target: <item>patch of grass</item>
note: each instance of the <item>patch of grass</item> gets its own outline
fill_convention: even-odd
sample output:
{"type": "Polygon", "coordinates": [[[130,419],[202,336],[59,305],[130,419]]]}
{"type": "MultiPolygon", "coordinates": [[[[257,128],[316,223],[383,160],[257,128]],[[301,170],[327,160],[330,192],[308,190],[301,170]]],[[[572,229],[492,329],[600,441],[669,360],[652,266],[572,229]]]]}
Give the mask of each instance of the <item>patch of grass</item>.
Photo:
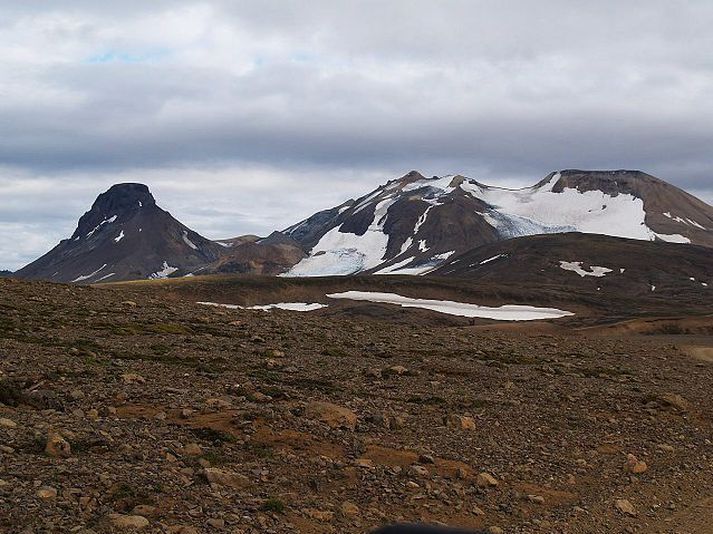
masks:
{"type": "Polygon", "coordinates": [[[260,506],[260,510],[264,512],[271,512],[280,514],[284,513],[286,507],[283,501],[277,498],[273,498],[271,497],[260,506]]]}
{"type": "Polygon", "coordinates": [[[261,443],[254,443],[248,442],[245,447],[245,449],[262,459],[271,459],[274,455],[274,451],[268,445],[261,443]]]}
{"type": "Polygon", "coordinates": [[[150,332],[161,334],[171,334],[188,335],[194,333],[191,329],[185,326],[175,323],[159,323],[155,324],[151,324],[146,326],[146,330],[150,332]]]}
{"type": "Polygon", "coordinates": [[[154,344],[149,347],[152,352],[156,355],[165,355],[171,351],[171,347],[168,346],[164,344],[154,344]]]}
{"type": "Polygon", "coordinates": [[[227,432],[210,428],[203,427],[201,428],[193,428],[189,430],[199,438],[208,441],[219,444],[224,443],[232,443],[237,440],[234,436],[227,432]]]}
{"type": "Polygon", "coordinates": [[[340,358],[347,358],[351,356],[349,352],[340,347],[334,346],[329,347],[325,347],[321,352],[322,355],[340,358]]]}
{"type": "Polygon", "coordinates": [[[278,373],[272,370],[269,370],[262,367],[256,367],[258,368],[251,369],[248,373],[251,377],[264,382],[275,383],[280,382],[281,377],[278,373]]]}
{"type": "Polygon", "coordinates": [[[301,389],[315,391],[320,391],[326,393],[332,393],[337,392],[339,388],[332,382],[326,379],[306,378],[293,378],[282,381],[286,384],[301,389]]]}
{"type": "Polygon", "coordinates": [[[225,455],[218,451],[212,450],[205,452],[202,456],[202,458],[208,461],[211,465],[216,466],[220,466],[229,463],[225,455]]]}

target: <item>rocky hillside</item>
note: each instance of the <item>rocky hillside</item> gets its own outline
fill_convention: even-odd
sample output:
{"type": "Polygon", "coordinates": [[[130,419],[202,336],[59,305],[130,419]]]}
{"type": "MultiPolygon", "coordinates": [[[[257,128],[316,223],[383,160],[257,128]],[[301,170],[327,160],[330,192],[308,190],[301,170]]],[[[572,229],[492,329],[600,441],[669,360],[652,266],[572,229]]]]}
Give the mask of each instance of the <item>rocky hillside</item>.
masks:
{"type": "Polygon", "coordinates": [[[602,301],[625,298],[638,302],[641,306],[651,307],[651,299],[667,300],[682,307],[696,304],[713,308],[713,255],[710,248],[699,246],[635,240],[588,234],[571,233],[567,234],[527,236],[485,245],[448,260],[430,275],[472,280],[493,288],[531,285],[542,290],[549,288],[564,288],[569,291],[583,292],[602,301]]]}
{"type": "Polygon", "coordinates": [[[572,232],[599,234],[641,240],[696,244],[713,247],[713,208],[685,192],[659,179],[638,171],[592,171],[564,170],[550,174],[534,186],[515,190],[488,186],[462,176],[451,176],[427,178],[414,171],[399,179],[391,181],[362,198],[319,213],[284,231],[310,251],[310,255],[288,273],[294,276],[341,275],[359,272],[421,274],[474,247],[519,236],[572,232]]]}

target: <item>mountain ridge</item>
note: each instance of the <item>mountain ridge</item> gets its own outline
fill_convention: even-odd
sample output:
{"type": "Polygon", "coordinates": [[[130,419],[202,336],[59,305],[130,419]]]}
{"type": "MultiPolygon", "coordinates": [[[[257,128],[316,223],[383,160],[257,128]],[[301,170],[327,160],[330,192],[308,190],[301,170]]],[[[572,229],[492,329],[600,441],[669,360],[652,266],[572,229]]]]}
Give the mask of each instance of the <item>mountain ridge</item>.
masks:
{"type": "Polygon", "coordinates": [[[638,170],[590,171],[566,169],[552,172],[532,186],[514,189],[487,185],[461,175],[450,175],[428,178],[415,171],[390,181],[358,199],[321,212],[285,230],[310,250],[310,256],[291,269],[287,275],[304,276],[364,273],[382,273],[423,274],[449,257],[479,245],[520,236],[577,231],[637,239],[692,243],[713,247],[713,208],[677,187],[638,170]]]}
{"type": "Polygon", "coordinates": [[[648,241],[664,241],[713,247],[713,207],[686,192],[643,171],[566,169],[551,172],[532,186],[520,188],[491,186],[459,174],[427,178],[416,170],[391,180],[359,198],[348,200],[265,237],[247,236],[210,241],[176,220],[170,213],[160,208],[146,185],[132,182],[116,184],[97,197],[90,210],[80,217],[74,233],[43,256],[13,274],[18,277],[46,279],[57,282],[90,283],[222,273],[257,274],[291,276],[321,276],[362,274],[427,274],[468,251],[481,246],[523,236],[577,232],[648,241]]]}

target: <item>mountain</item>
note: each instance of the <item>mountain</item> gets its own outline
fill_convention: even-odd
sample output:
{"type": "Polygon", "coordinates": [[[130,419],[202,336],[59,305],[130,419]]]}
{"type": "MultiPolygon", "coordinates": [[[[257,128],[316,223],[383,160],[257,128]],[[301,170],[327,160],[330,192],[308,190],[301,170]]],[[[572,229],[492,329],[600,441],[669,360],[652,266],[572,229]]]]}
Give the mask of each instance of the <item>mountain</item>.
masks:
{"type": "Polygon", "coordinates": [[[451,176],[427,178],[415,171],[383,185],[364,197],[318,213],[283,231],[309,251],[309,255],[290,270],[286,276],[347,275],[357,273],[389,274],[425,274],[448,260],[478,246],[521,236],[573,232],[607,235],[638,240],[684,243],[713,247],[713,208],[682,190],[644,172],[627,170],[607,171],[564,170],[551,173],[532,187],[513,189],[488,186],[463,176],[451,176]]]}
{"type": "Polygon", "coordinates": [[[579,294],[588,294],[599,301],[629,299],[640,304],[650,299],[662,299],[668,302],[677,302],[679,306],[701,304],[713,305],[713,254],[710,248],[702,246],[617,238],[603,235],[575,233],[527,236],[483,245],[456,257],[451,258],[429,275],[471,280],[492,288],[496,292],[515,287],[536,288],[541,291],[566,289],[579,294]]]}
{"type": "Polygon", "coordinates": [[[173,275],[187,274],[218,259],[224,247],[201,236],[172,217],[170,213],[158,207],[147,186],[135,183],[116,184],[97,198],[90,210],[80,218],[77,228],[69,239],[63,240],[48,253],[15,273],[19,278],[44,279],[57,282],[91,283],[110,281],[152,278],[163,278],[173,275]]]}
{"type": "Polygon", "coordinates": [[[8,270],[0,270],[0,277],[9,277],[13,276],[13,272],[12,272],[8,270]]]}

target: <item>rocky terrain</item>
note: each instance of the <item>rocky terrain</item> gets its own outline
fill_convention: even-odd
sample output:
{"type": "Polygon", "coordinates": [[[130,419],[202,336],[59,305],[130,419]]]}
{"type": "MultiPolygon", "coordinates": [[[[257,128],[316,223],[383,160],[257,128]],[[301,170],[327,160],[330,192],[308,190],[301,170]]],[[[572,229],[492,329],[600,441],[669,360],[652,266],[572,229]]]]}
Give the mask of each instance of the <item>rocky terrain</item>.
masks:
{"type": "MultiPolygon", "coordinates": [[[[393,521],[425,521],[509,533],[710,533],[713,515],[713,399],[712,316],[698,315],[696,334],[649,324],[648,335],[636,335],[635,318],[619,327],[580,326],[568,320],[530,324],[525,328],[447,319],[431,312],[364,304],[357,322],[346,307],[306,313],[223,309],[196,304],[188,282],[150,282],[98,288],[0,279],[0,533],[107,532],[360,533],[393,521]]],[[[197,290],[218,302],[226,286],[203,287],[197,290]]]]}

